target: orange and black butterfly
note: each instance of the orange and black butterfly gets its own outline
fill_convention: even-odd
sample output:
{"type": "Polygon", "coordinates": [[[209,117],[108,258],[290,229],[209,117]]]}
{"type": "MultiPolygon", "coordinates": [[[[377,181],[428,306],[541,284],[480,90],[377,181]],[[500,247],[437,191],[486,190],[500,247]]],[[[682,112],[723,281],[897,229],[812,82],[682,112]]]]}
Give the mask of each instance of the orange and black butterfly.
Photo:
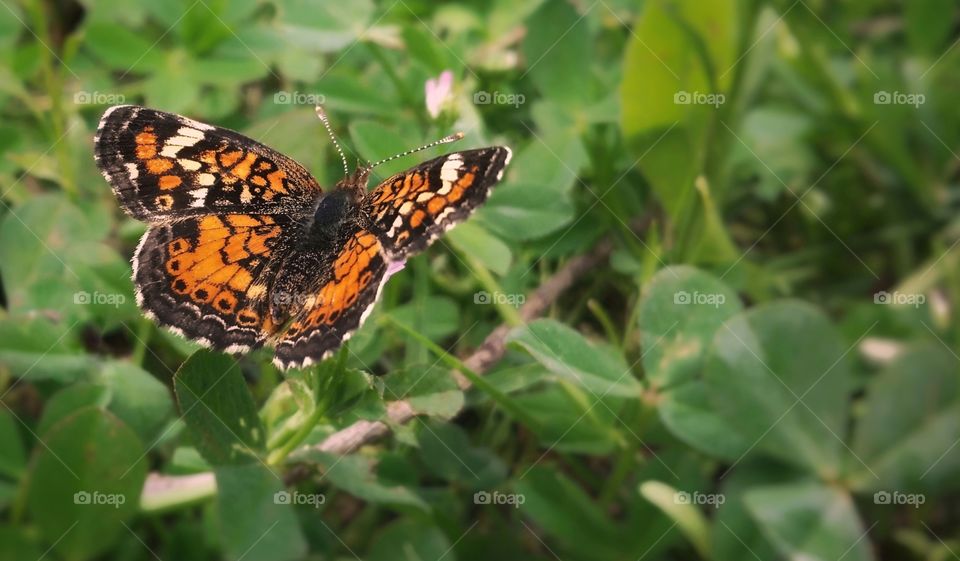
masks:
{"type": "Polygon", "coordinates": [[[125,212],[150,224],[132,259],[137,303],[156,322],[202,345],[240,354],[268,343],[275,347],[275,364],[281,368],[305,366],[330,356],[361,324],[371,310],[388,275],[483,203],[511,158],[510,148],[499,146],[450,153],[388,178],[368,193],[366,185],[372,166],[360,167],[326,192],[301,164],[239,133],[144,107],[126,105],[109,108],[100,121],[95,141],[95,159],[125,212]]]}

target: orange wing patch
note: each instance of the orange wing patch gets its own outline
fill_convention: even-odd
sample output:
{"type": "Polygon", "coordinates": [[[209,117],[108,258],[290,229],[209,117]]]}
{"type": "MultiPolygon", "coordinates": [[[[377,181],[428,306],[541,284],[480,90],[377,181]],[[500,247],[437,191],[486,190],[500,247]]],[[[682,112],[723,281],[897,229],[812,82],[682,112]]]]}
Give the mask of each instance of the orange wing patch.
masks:
{"type": "Polygon", "coordinates": [[[207,165],[204,171],[212,181],[217,176],[227,186],[239,185],[241,202],[248,203],[256,198],[269,202],[280,195],[285,195],[289,193],[287,182],[288,178],[286,172],[270,160],[253,153],[224,146],[217,150],[208,150],[200,154],[199,160],[207,165]]]}
{"type": "Polygon", "coordinates": [[[123,209],[136,218],[158,223],[189,216],[229,214],[268,214],[310,212],[323,190],[303,166],[264,145],[233,131],[204,124],[181,116],[134,106],[116,106],[106,111],[98,126],[93,153],[102,174],[111,185],[123,209]]]}
{"type": "Polygon", "coordinates": [[[485,201],[492,185],[502,177],[503,168],[509,162],[510,150],[504,147],[492,147],[453,153],[429,161],[403,173],[394,176],[379,184],[364,200],[364,208],[372,220],[372,228],[379,236],[385,252],[392,260],[401,260],[426,248],[446,230],[467,218],[471,212],[485,201]]]}
{"type": "Polygon", "coordinates": [[[275,342],[276,349],[274,363],[284,369],[296,366],[306,366],[327,357],[341,345],[362,323],[376,301],[387,267],[381,244],[373,231],[359,230],[338,245],[342,249],[325,257],[329,259],[329,268],[324,284],[314,291],[275,342]]]}
{"type": "Polygon", "coordinates": [[[381,246],[375,235],[363,229],[349,240],[334,262],[332,270],[333,278],[321,287],[312,301],[308,303],[307,310],[291,324],[286,334],[287,337],[294,337],[306,330],[324,325],[333,326],[341,317],[344,311],[352,308],[375,279],[379,282],[379,275],[383,262],[380,256],[381,246]]]}
{"type": "Polygon", "coordinates": [[[219,314],[236,317],[240,326],[251,326],[264,323],[266,328],[273,329],[268,315],[263,318],[249,302],[261,300],[265,288],[255,283],[254,273],[272,253],[272,246],[282,233],[282,229],[271,216],[226,215],[202,217],[198,225],[199,235],[194,239],[179,237],[168,243],[165,267],[169,274],[171,290],[198,305],[210,306],[219,314]],[[240,302],[248,303],[240,308],[240,302]]]}

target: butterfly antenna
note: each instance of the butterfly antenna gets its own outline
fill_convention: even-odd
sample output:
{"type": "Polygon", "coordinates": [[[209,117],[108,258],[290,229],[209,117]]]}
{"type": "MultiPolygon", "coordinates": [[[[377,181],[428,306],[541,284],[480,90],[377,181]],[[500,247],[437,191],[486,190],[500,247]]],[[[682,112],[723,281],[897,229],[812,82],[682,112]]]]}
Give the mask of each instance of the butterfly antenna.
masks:
{"type": "Polygon", "coordinates": [[[319,104],[316,104],[315,110],[318,117],[322,122],[331,140],[339,155],[343,165],[345,176],[349,176],[349,168],[343,151],[339,143],[336,138],[323,107],[319,104]]]}
{"type": "Polygon", "coordinates": [[[395,159],[407,156],[414,153],[440,145],[454,142],[464,138],[464,132],[457,132],[438,140],[416,148],[389,157],[368,165],[366,169],[370,170],[377,166],[395,159]]]}

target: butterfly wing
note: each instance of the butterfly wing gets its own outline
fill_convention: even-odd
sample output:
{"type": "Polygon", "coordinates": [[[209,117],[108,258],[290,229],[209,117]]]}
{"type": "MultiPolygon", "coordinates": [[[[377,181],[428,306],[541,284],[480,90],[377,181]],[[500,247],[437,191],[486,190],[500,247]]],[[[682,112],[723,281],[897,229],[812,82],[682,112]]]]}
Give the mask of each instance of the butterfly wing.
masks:
{"type": "Polygon", "coordinates": [[[508,147],[497,146],[453,153],[434,159],[387,179],[366,196],[363,202],[364,212],[370,217],[371,228],[377,235],[387,255],[393,260],[402,260],[424,249],[442,233],[465,219],[486,200],[493,185],[501,179],[505,166],[510,162],[511,152],[508,147]]]}
{"type": "Polygon", "coordinates": [[[109,108],[101,118],[95,139],[95,159],[103,175],[111,185],[123,209],[134,218],[150,222],[160,222],[189,216],[238,213],[280,214],[300,214],[311,210],[322,190],[314,178],[297,162],[247,137],[233,131],[205,124],[177,115],[137,106],[126,105],[109,108]]]}
{"type": "Polygon", "coordinates": [[[188,218],[154,226],[143,236],[133,260],[137,302],[147,315],[162,325],[204,345],[230,352],[245,352],[260,345],[277,330],[268,312],[270,288],[282,262],[291,252],[297,226],[290,218],[280,215],[227,214],[188,218]]]}
{"type": "MultiPolygon", "coordinates": [[[[377,236],[369,230],[357,228],[338,245],[339,250],[315,255],[316,262],[328,264],[318,277],[322,280],[302,300],[299,310],[275,343],[275,364],[281,369],[306,366],[330,356],[363,322],[369,314],[378,297],[385,280],[388,263],[377,236]]],[[[316,270],[307,258],[308,268],[316,270]]]]}

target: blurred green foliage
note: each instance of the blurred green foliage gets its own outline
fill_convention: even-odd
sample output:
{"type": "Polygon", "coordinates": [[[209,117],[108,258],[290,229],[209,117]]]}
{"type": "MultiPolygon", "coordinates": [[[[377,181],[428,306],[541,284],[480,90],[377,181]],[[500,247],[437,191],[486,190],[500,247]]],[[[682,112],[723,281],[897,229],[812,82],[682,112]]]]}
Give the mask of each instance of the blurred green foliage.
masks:
{"type": "MultiPolygon", "coordinates": [[[[489,2],[242,0],[7,0],[0,2],[0,420],[0,560],[173,559],[709,559],[936,560],[956,557],[960,422],[958,275],[960,114],[954,108],[960,73],[956,3],[948,0],[829,2],[825,0],[497,0],[489,2]],[[92,160],[92,138],[99,116],[112,103],[138,103],[236,129],[297,159],[330,186],[341,168],[311,105],[323,101],[352,161],[375,160],[462,129],[462,146],[509,144],[516,156],[486,206],[392,279],[369,322],[335,358],[305,371],[277,373],[266,350],[238,359],[206,351],[154,326],[135,308],[128,258],[146,226],[123,216],[92,160]],[[515,306],[572,257],[591,252],[604,237],[615,245],[609,264],[589,271],[539,319],[524,326],[515,306]],[[312,446],[355,422],[383,420],[402,398],[417,416],[381,440],[344,457],[312,446]],[[507,354],[474,390],[461,391],[451,373],[502,322],[511,326],[507,354]],[[427,110],[425,84],[446,70],[453,71],[453,89],[436,116],[427,110]]],[[[437,149],[378,167],[379,179],[441,151],[437,149]]]]}

